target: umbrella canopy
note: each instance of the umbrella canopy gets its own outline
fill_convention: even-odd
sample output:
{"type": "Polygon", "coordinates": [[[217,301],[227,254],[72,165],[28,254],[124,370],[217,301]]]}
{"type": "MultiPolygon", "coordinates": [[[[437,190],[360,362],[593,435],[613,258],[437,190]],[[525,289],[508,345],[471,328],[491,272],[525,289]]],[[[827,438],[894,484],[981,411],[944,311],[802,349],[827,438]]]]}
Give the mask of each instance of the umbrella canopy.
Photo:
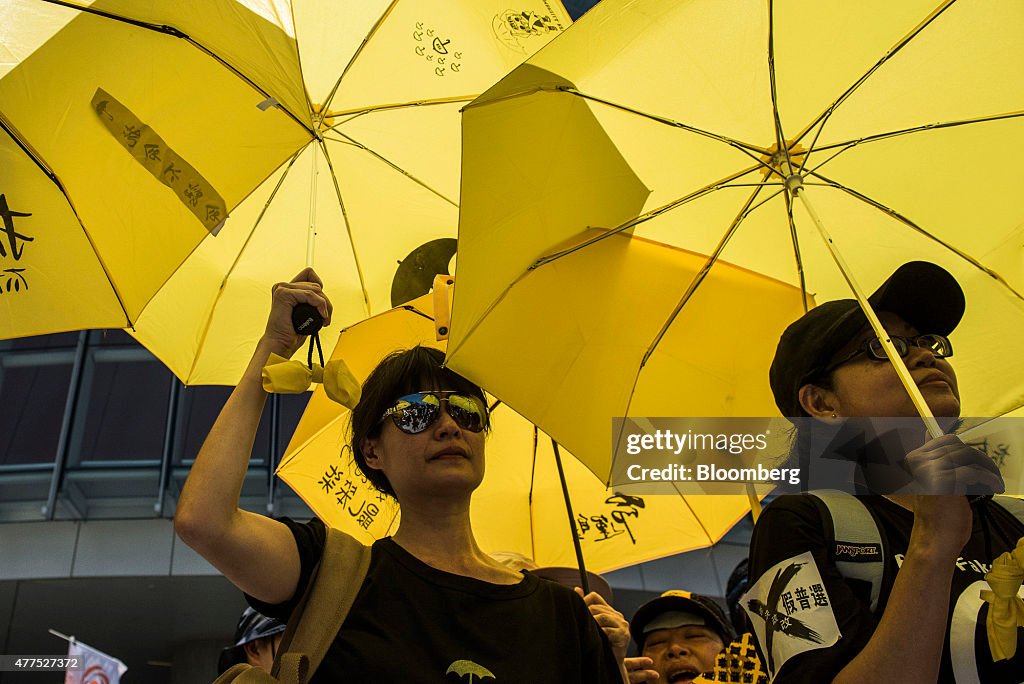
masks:
{"type": "Polygon", "coordinates": [[[1024,402],[1020,355],[1012,350],[1024,329],[1024,264],[1020,249],[1024,210],[1014,169],[1024,149],[1024,82],[1017,75],[1024,56],[1024,5],[998,2],[813,3],[604,0],[562,36],[465,109],[459,273],[448,362],[552,434],[599,473],[607,473],[609,448],[592,440],[607,423],[571,421],[566,410],[588,396],[594,415],[775,416],[766,373],[780,331],[815,301],[849,297],[855,279],[875,286],[908,259],[932,260],[954,274],[967,292],[968,310],[955,338],[965,415],[997,415],[1024,402]],[[629,264],[645,239],[709,255],[690,264],[632,270],[629,264]],[[559,130],[558,144],[511,154],[505,142],[513,129],[519,135],[559,130]],[[500,366],[486,362],[490,342],[507,338],[519,351],[500,366]],[[494,202],[496,194],[520,198],[511,210],[494,202]],[[729,289],[742,281],[762,290],[729,289]]]}
{"type": "MultiPolygon", "coordinates": [[[[230,41],[229,63],[203,52],[196,41],[216,45],[213,29],[199,30],[195,39],[182,38],[166,27],[130,24],[64,6],[29,0],[10,0],[0,8],[0,308],[0,337],[5,338],[97,327],[124,327],[134,324],[153,295],[202,240],[218,234],[229,212],[308,137],[308,131],[282,109],[257,107],[268,95],[233,73],[230,64],[244,65],[262,57],[266,49],[286,52],[294,42],[283,25],[238,3],[212,2],[178,11],[193,14],[192,24],[199,29],[221,8],[226,14],[216,21],[237,27],[230,41]]],[[[116,9],[118,2],[95,3],[94,8],[116,9]]]]}
{"type": "MultiPolygon", "coordinates": [[[[204,148],[201,156],[182,153],[228,200],[231,215],[215,238],[199,242],[199,234],[178,254],[158,244],[147,247],[173,265],[151,275],[156,283],[130,319],[132,334],[187,384],[235,384],[262,330],[268,291],[283,276],[313,265],[334,294],[334,322],[346,325],[426,293],[435,274],[449,272],[458,220],[460,109],[571,23],[559,2],[528,0],[513,7],[497,0],[424,1],[406,0],[210,0],[198,8],[189,3],[100,0],[83,9],[53,9],[115,36],[76,47],[78,52],[55,55],[43,82],[62,84],[67,77],[64,64],[81,60],[82,51],[104,55],[111,45],[140,45],[134,57],[104,66],[128,79],[148,83],[158,96],[150,102],[146,91],[129,97],[125,89],[109,87],[145,124],[176,145],[178,128],[186,129],[204,148]],[[184,71],[164,73],[147,58],[151,43],[177,46],[165,61],[170,71],[185,52],[184,71]],[[221,108],[223,81],[247,95],[242,112],[221,108]],[[229,187],[204,164],[211,155],[244,181],[229,187]],[[264,134],[262,118],[279,122],[285,133],[264,134]],[[173,129],[150,117],[153,110],[176,122],[173,129]],[[207,72],[190,69],[192,61],[207,65],[207,72]],[[186,106],[195,108],[194,116],[181,116],[186,106]],[[196,124],[209,109],[210,121],[196,124]]],[[[151,230],[149,213],[167,214],[166,205],[146,204],[141,237],[151,230]]],[[[130,253],[131,265],[148,274],[152,269],[145,253],[130,253]]],[[[51,106],[48,92],[34,92],[27,106],[51,106]]],[[[110,180],[82,163],[80,171],[97,185],[110,180]]],[[[109,194],[89,200],[123,212],[109,194]]],[[[57,97],[52,120],[59,121],[65,100],[57,97]]],[[[19,0],[30,16],[39,0],[19,0]]],[[[16,89],[35,82],[26,76],[10,87],[16,89]]],[[[12,209],[28,210],[8,194],[12,209]]],[[[49,41],[36,51],[53,53],[49,41]]],[[[37,120],[40,131],[52,124],[37,120]]]]}
{"type": "MultiPolygon", "coordinates": [[[[471,514],[476,537],[486,552],[509,551],[523,554],[543,566],[575,566],[576,560],[550,439],[509,408],[499,405],[492,414],[492,430],[486,442],[487,466],[484,482],[474,495],[471,514]]],[[[745,496],[655,496],[607,487],[575,458],[562,459],[582,549],[588,569],[599,572],[710,545],[722,537],[750,508],[745,496]]],[[[399,510],[393,501],[375,491],[357,472],[348,447],[348,410],[329,400],[321,387],[315,391],[276,473],[327,523],[369,543],[397,529],[399,510]]],[[[427,296],[343,330],[332,358],[343,358],[357,378],[364,379],[384,354],[420,343],[444,348],[436,338],[432,296],[427,296]]]]}

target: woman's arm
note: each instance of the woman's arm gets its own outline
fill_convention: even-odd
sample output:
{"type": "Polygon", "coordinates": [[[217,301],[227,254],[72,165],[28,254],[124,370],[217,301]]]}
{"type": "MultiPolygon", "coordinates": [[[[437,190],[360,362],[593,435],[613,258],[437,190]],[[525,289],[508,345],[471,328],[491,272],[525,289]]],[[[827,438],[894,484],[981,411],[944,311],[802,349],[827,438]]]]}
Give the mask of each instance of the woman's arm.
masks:
{"type": "Polygon", "coordinates": [[[242,378],[223,408],[196,458],[179,500],[175,516],[175,530],[181,539],[211,563],[242,591],[265,603],[280,603],[292,597],[299,578],[300,562],[294,538],[286,526],[267,517],[238,509],[238,503],[254,441],[267,394],[262,387],[261,370],[272,352],[287,358],[296,351],[304,340],[292,330],[291,312],[296,304],[304,302],[315,306],[329,323],[331,304],[323,294],[321,281],[311,269],[306,269],[290,283],[278,283],[273,290],[273,302],[266,329],[242,378]]]}

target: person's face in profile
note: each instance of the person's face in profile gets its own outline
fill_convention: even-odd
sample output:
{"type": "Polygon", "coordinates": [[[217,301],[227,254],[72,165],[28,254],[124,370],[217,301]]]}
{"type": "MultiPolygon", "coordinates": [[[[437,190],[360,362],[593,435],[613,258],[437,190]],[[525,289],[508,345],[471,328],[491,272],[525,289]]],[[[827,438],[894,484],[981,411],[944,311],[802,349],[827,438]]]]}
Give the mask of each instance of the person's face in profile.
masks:
{"type": "Polygon", "coordinates": [[[714,670],[716,658],[725,646],[718,634],[707,627],[694,625],[687,625],[675,628],[653,630],[646,635],[642,655],[655,661],[653,669],[660,674],[659,683],[689,682],[701,674],[714,670]]]}
{"type": "MultiPolygon", "coordinates": [[[[857,353],[867,341],[876,337],[873,330],[865,328],[834,355],[833,361],[853,356],[833,369],[831,380],[832,388],[826,392],[824,405],[838,416],[916,417],[918,413],[891,363],[874,359],[866,352],[857,353]]],[[[958,417],[960,412],[960,401],[956,376],[948,359],[936,357],[932,351],[916,346],[910,346],[907,355],[902,358],[935,417],[958,417]]],[[[881,311],[879,318],[885,328],[891,335],[913,338],[928,331],[919,331],[895,314],[881,311]]]]}

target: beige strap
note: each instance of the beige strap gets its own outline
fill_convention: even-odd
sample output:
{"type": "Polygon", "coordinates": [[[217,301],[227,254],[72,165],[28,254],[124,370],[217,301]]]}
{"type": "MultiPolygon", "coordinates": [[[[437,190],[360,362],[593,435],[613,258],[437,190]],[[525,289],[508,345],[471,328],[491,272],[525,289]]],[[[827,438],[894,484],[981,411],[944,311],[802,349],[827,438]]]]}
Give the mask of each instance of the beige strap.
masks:
{"type": "Polygon", "coordinates": [[[315,672],[335,638],[363,583],[369,566],[371,549],[347,534],[327,527],[327,539],[320,565],[289,651],[309,655],[309,673],[315,672]]]}

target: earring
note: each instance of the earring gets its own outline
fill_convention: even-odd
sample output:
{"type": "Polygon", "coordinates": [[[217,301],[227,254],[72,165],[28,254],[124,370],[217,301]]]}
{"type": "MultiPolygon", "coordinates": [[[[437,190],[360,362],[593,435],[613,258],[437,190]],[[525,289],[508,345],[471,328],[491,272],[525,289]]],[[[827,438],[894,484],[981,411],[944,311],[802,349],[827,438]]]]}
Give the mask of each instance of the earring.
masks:
{"type": "Polygon", "coordinates": [[[837,416],[837,415],[834,411],[831,415],[832,418],[836,418],[837,416]]]}

